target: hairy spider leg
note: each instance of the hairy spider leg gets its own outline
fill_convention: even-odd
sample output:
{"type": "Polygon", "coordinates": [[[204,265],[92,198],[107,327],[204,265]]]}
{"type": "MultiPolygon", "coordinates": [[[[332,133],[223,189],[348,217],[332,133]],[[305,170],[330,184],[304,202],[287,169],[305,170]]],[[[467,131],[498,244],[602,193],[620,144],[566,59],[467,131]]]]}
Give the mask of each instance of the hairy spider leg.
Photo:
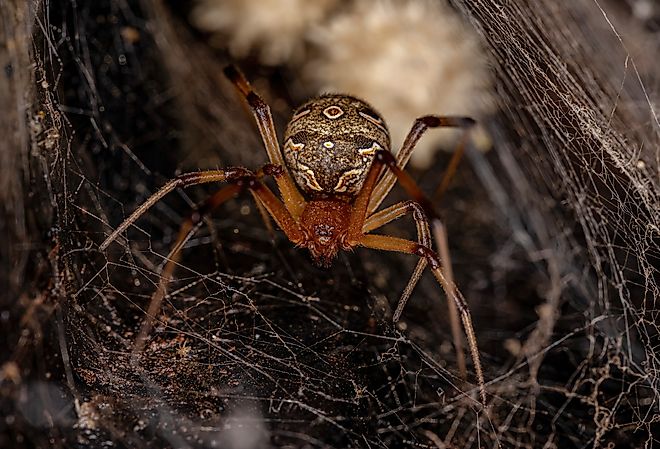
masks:
{"type": "MultiPolygon", "coordinates": [[[[403,176],[407,177],[404,186],[413,197],[421,201],[428,215],[432,220],[435,228],[442,229],[442,233],[433,233],[441,236],[446,228],[430,203],[422,192],[417,188],[416,184],[403,170],[407,164],[418,141],[429,128],[440,127],[459,127],[465,130],[455,150],[439,185],[434,193],[434,197],[437,201],[442,197],[455,173],[464,153],[470,133],[476,122],[472,118],[453,116],[426,116],[416,119],[403,144],[397,155],[395,167],[399,169],[384,173],[374,190],[369,206],[369,212],[373,212],[382,202],[393,187],[397,179],[403,176]]],[[[459,326],[459,317],[454,301],[448,301],[448,307],[451,330],[457,354],[457,362],[461,376],[466,377],[466,368],[459,326]]],[[[437,242],[446,275],[453,285],[453,274],[446,236],[437,242]]],[[[408,298],[402,297],[399,304],[404,306],[408,298]]],[[[417,275],[417,269],[413,275],[417,275]]]]}
{"type": "MultiPolygon", "coordinates": [[[[401,169],[405,168],[417,143],[422,136],[429,128],[444,127],[459,127],[468,130],[476,124],[475,120],[468,117],[440,116],[429,115],[416,119],[413,125],[396,156],[396,166],[401,169]]],[[[376,210],[391,190],[396,182],[394,173],[385,172],[375,188],[373,194],[370,200],[368,209],[370,213],[376,210]]]]}
{"type": "MultiPolygon", "coordinates": [[[[431,238],[428,223],[422,208],[417,202],[410,200],[397,203],[387,208],[373,214],[366,219],[362,229],[362,233],[366,234],[404,216],[411,213],[416,225],[416,229],[419,243],[424,246],[432,247],[431,238]]],[[[396,309],[393,315],[393,322],[399,321],[402,312],[413,290],[420,278],[427,264],[427,260],[421,257],[405,289],[400,298],[396,309]]],[[[465,377],[465,373],[461,372],[462,376],[465,377]]],[[[465,368],[464,365],[461,370],[465,368]]]]}
{"type": "Polygon", "coordinates": [[[142,324],[139,334],[133,349],[133,355],[138,354],[143,349],[146,339],[152,328],[153,321],[160,308],[181,253],[182,248],[192,235],[198,222],[213,210],[247,188],[253,195],[256,201],[263,206],[290,240],[295,244],[300,243],[303,238],[302,232],[296,221],[284,205],[260,179],[268,175],[277,178],[283,175],[282,167],[268,164],[255,173],[243,168],[232,168],[183,174],[169,182],[154,194],[127,219],[102,243],[101,248],[105,249],[117,236],[125,230],[158,201],[177,187],[186,187],[198,184],[226,181],[232,184],[223,188],[207,199],[199,209],[191,214],[181,225],[175,242],[166,258],[167,262],[161,273],[158,287],[152,296],[145,320],[142,324]]]}
{"type": "MultiPolygon", "coordinates": [[[[181,248],[185,245],[192,235],[197,225],[201,220],[209,215],[217,208],[228,200],[247,189],[249,189],[252,196],[257,206],[261,216],[270,234],[274,237],[274,231],[270,219],[269,210],[265,207],[261,198],[265,193],[258,193],[261,189],[261,185],[252,183],[252,181],[261,179],[266,176],[266,172],[276,178],[281,175],[281,170],[277,169],[273,166],[268,165],[257,171],[253,177],[242,178],[237,181],[229,181],[234,183],[216,192],[192,212],[182,224],[178,232],[178,236],[167,257],[168,263],[173,266],[178,260],[181,248]]],[[[169,282],[173,269],[168,269],[167,266],[162,269],[162,278],[165,279],[165,283],[169,282]]],[[[278,206],[273,206],[275,211],[278,206]]],[[[268,200],[272,203],[272,197],[268,200]]]]}
{"type": "Polygon", "coordinates": [[[252,196],[256,206],[273,244],[275,243],[276,237],[275,230],[272,224],[269,213],[263,204],[256,195],[252,192],[250,192],[252,196]]]}
{"type": "Polygon", "coordinates": [[[454,290],[456,293],[452,297],[459,311],[468,342],[475,369],[482,404],[485,408],[487,404],[484,378],[470,312],[467,303],[460,292],[446,278],[443,273],[438,256],[433,250],[416,242],[395,237],[383,235],[366,234],[359,240],[359,245],[368,248],[380,250],[400,252],[419,256],[427,260],[434,276],[443,289],[447,292],[454,290]]]}
{"type": "Polygon", "coordinates": [[[469,132],[470,128],[468,128],[461,137],[453,153],[448,165],[443,174],[441,181],[432,196],[435,201],[439,201],[446,191],[450,183],[453,178],[462,159],[469,139],[469,132]]]}
{"type": "Polygon", "coordinates": [[[458,324],[459,316],[456,304],[458,300],[457,297],[460,294],[454,281],[451,257],[449,249],[448,239],[445,226],[440,220],[433,220],[433,234],[437,243],[441,264],[441,268],[448,282],[448,286],[447,295],[449,296],[448,307],[450,318],[452,336],[455,346],[457,357],[457,364],[463,377],[467,378],[466,373],[467,373],[460,329],[458,324]]]}
{"type": "MultiPolygon", "coordinates": [[[[349,245],[370,247],[370,239],[364,240],[366,236],[381,237],[365,233],[364,228],[375,230],[377,222],[386,222],[386,218],[405,213],[401,210],[394,212],[392,208],[383,210],[379,218],[376,213],[368,217],[366,212],[369,204],[369,198],[373,191],[379,175],[383,168],[389,169],[405,190],[422,207],[420,212],[428,210],[427,215],[435,215],[430,202],[409,175],[398,167],[392,154],[386,151],[378,151],[365,181],[362,189],[355,202],[350,221],[348,239],[349,245]]],[[[431,268],[436,278],[447,295],[450,313],[450,321],[457,354],[457,360],[462,376],[466,371],[458,323],[458,313],[461,312],[461,317],[468,341],[483,400],[485,407],[485,383],[469,309],[466,314],[460,311],[467,308],[467,304],[456,287],[452,279],[448,280],[442,272],[439,256],[433,251],[428,233],[429,225],[426,217],[422,212],[419,216],[419,221],[425,221],[425,225],[418,224],[418,240],[428,242],[428,246],[415,242],[417,252],[420,248],[424,248],[424,254],[407,251],[408,246],[397,249],[385,248],[385,250],[407,252],[423,256],[427,263],[431,262],[431,268]],[[452,316],[452,308],[455,312],[452,316]]],[[[421,275],[419,262],[401,298],[406,300],[421,275]]],[[[446,247],[440,251],[447,254],[446,239],[441,239],[440,244],[446,247]]],[[[402,239],[395,239],[411,243],[415,243],[402,239]]],[[[398,308],[402,307],[400,299],[398,308]]],[[[421,271],[426,266],[422,264],[421,271]]]]}
{"type": "Polygon", "coordinates": [[[103,251],[121,234],[125,231],[141,216],[150,208],[166,195],[173,190],[180,187],[185,188],[193,185],[236,180],[254,174],[245,168],[235,167],[230,168],[210,170],[188,173],[180,175],[168,182],[142,204],[117,228],[100,244],[99,249],[103,251]]]}
{"type": "MultiPolygon", "coordinates": [[[[382,159],[389,171],[404,189],[423,209],[426,215],[425,220],[430,218],[434,224],[434,228],[438,228],[444,230],[444,226],[432,204],[409,174],[398,166],[398,163],[390,153],[384,153],[382,159]]],[[[457,355],[457,363],[459,367],[459,371],[463,377],[466,377],[466,368],[459,322],[459,315],[455,304],[456,292],[454,286],[445,292],[449,299],[447,303],[451,331],[457,355]]],[[[452,260],[448,257],[449,252],[447,238],[436,241],[441,254],[448,256],[442,258],[442,269],[445,270],[445,275],[450,281],[448,285],[455,286],[453,278],[453,272],[450,266],[452,260]]],[[[400,301],[405,300],[408,298],[402,297],[400,301]]]]}
{"type": "Polygon", "coordinates": [[[282,167],[284,171],[283,176],[277,177],[276,181],[285,205],[293,217],[300,218],[305,205],[305,201],[287,170],[278,142],[278,138],[274,125],[270,107],[253,89],[243,74],[232,64],[223,69],[225,75],[234,85],[246,101],[255,119],[266,150],[271,163],[282,167]]]}
{"type": "Polygon", "coordinates": [[[153,323],[161,308],[162,302],[167,292],[167,287],[173,276],[174,270],[178,264],[184,246],[194,233],[202,219],[213,210],[225,202],[234,197],[244,189],[243,185],[236,183],[224,187],[216,192],[203,203],[201,207],[191,213],[181,225],[178,232],[177,237],[168,254],[165,258],[166,262],[160,274],[157,288],[151,296],[150,303],[136,339],[134,343],[132,352],[134,356],[142,352],[147,338],[153,327],[153,323]]]}

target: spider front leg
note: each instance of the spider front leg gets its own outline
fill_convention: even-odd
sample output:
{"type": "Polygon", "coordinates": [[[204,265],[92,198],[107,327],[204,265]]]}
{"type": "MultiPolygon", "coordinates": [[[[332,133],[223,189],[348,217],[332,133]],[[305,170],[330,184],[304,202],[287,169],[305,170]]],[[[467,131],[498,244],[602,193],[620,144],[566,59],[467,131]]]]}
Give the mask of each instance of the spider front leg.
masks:
{"type": "Polygon", "coordinates": [[[268,174],[276,178],[283,173],[278,166],[266,165],[255,174],[243,177],[215,193],[209,198],[183,222],[179,230],[177,238],[166,259],[168,261],[162,272],[162,276],[166,284],[172,276],[174,266],[178,261],[181,249],[189,239],[197,224],[214,210],[228,200],[245,190],[249,190],[259,210],[265,225],[272,234],[273,230],[269,220],[271,215],[292,241],[298,241],[301,237],[298,225],[282,204],[260,180],[268,174]]]}
{"type": "MultiPolygon", "coordinates": [[[[431,237],[427,220],[425,219],[423,211],[420,205],[414,201],[405,201],[393,205],[370,216],[366,219],[362,228],[362,232],[366,234],[385,225],[410,213],[413,217],[417,230],[418,242],[423,246],[431,247],[431,237]]],[[[426,259],[422,258],[419,261],[410,279],[400,298],[393,317],[394,322],[399,321],[402,312],[414,288],[418,282],[427,264],[426,259]]]]}
{"type": "MultiPolygon", "coordinates": [[[[426,216],[431,218],[437,233],[437,228],[445,229],[435,211],[432,204],[409,174],[399,167],[397,161],[392,154],[386,151],[379,151],[364,183],[363,188],[355,203],[355,207],[350,227],[349,242],[358,242],[364,233],[363,226],[367,221],[367,212],[370,208],[377,188],[382,185],[387,175],[391,175],[422,208],[426,216]],[[384,167],[389,170],[376,185],[378,175],[384,167]]],[[[448,306],[451,330],[457,354],[457,358],[461,375],[465,374],[464,358],[462,354],[463,346],[461,342],[458,312],[455,305],[456,289],[453,287],[446,291],[449,298],[448,306]]],[[[450,281],[448,285],[454,286],[450,263],[448,247],[444,238],[439,240],[440,251],[443,256],[443,269],[450,281]]],[[[406,301],[421,274],[422,267],[418,264],[408,285],[402,296],[402,300],[406,301]]],[[[379,214],[378,212],[369,218],[372,219],[379,214]]],[[[429,240],[428,248],[432,247],[429,240]]],[[[399,305],[403,304],[400,299],[399,305]]],[[[411,135],[415,134],[411,130],[411,135]]],[[[413,127],[413,131],[417,128],[413,127]]],[[[418,136],[414,141],[418,140],[418,136]]]]}
{"type": "Polygon", "coordinates": [[[142,204],[117,228],[100,244],[99,249],[103,251],[122,233],[128,229],[132,224],[150,208],[166,195],[170,192],[179,187],[184,188],[194,185],[218,182],[236,181],[242,178],[252,176],[252,172],[246,169],[238,167],[231,168],[211,170],[182,174],[173,179],[168,182],[142,204]]]}
{"type": "Polygon", "coordinates": [[[249,170],[242,168],[229,168],[182,174],[169,181],[141,205],[117,228],[100,244],[100,251],[104,250],[121,234],[126,230],[156,203],[166,195],[176,188],[215,182],[233,182],[233,184],[225,187],[210,198],[205,204],[201,211],[190,216],[181,226],[177,238],[173,247],[166,258],[167,262],[163,268],[157,288],[152,296],[146,313],[146,317],[142,324],[133,348],[133,355],[140,353],[153,324],[156,315],[160,309],[167,287],[180,253],[181,248],[189,237],[199,217],[209,210],[213,209],[232,197],[243,189],[242,184],[238,181],[255,176],[249,170]]]}
{"type": "Polygon", "coordinates": [[[459,312],[467,338],[471,355],[474,365],[482,404],[486,407],[487,402],[484,377],[477,345],[476,336],[474,332],[471,316],[467,303],[461,293],[445,277],[441,268],[439,257],[432,249],[412,241],[390,236],[382,235],[364,234],[359,242],[359,245],[368,248],[389,251],[393,251],[416,255],[426,259],[436,279],[441,286],[454,301],[459,312]],[[450,295],[450,291],[456,292],[456,294],[450,295]]]}
{"type": "MultiPolygon", "coordinates": [[[[438,237],[437,242],[442,258],[442,269],[445,273],[445,277],[450,281],[448,285],[453,286],[445,292],[449,296],[448,308],[452,335],[457,354],[457,358],[461,374],[466,374],[463,354],[463,347],[460,336],[459,321],[458,311],[455,305],[455,299],[457,294],[453,279],[453,273],[451,267],[450,254],[444,226],[433,206],[431,202],[422,191],[412,177],[405,171],[399,167],[398,163],[391,154],[387,152],[383,152],[379,159],[381,164],[385,165],[389,170],[385,175],[392,175],[404,189],[423,209],[426,215],[425,220],[429,217],[432,221],[435,233],[438,237]]],[[[381,180],[374,190],[380,185],[382,185],[383,180],[381,180]]],[[[433,246],[427,245],[430,249],[433,246]]]]}
{"type": "Polygon", "coordinates": [[[271,111],[268,105],[253,89],[243,74],[233,65],[229,65],[224,70],[225,76],[230,80],[245,99],[255,119],[271,164],[282,166],[284,170],[283,175],[276,178],[278,188],[286,206],[290,213],[296,218],[300,217],[305,205],[304,199],[289,174],[287,170],[279,147],[277,135],[274,125],[271,111]]]}
{"type": "Polygon", "coordinates": [[[198,223],[213,210],[239,193],[245,188],[242,184],[236,183],[222,188],[205,201],[202,206],[188,216],[179,229],[176,240],[165,259],[166,262],[159,274],[159,280],[158,285],[151,297],[146,315],[134,344],[132,352],[134,356],[141,353],[148,336],[153,326],[153,322],[161,308],[162,302],[167,292],[167,288],[173,277],[174,271],[178,263],[183,247],[193,234],[196,229],[198,223]]]}
{"type": "MultiPolygon", "coordinates": [[[[415,221],[419,244],[432,249],[432,244],[428,220],[421,206],[416,201],[406,201],[395,204],[368,217],[363,225],[362,232],[366,234],[410,213],[415,221]]],[[[463,379],[467,379],[467,370],[458,322],[458,314],[453,302],[456,294],[446,236],[442,223],[437,218],[434,222],[434,228],[436,239],[439,243],[441,259],[443,263],[442,269],[446,274],[451,290],[446,292],[450,300],[448,306],[452,335],[455,347],[459,372],[463,379]]],[[[414,288],[420,279],[427,264],[427,258],[420,258],[406,287],[401,295],[393,316],[393,322],[398,322],[414,288]]]]}
{"type": "Polygon", "coordinates": [[[282,167],[269,164],[255,173],[243,168],[235,168],[212,170],[181,175],[170,181],[133,212],[99,247],[103,250],[152,206],[175,188],[207,183],[224,181],[232,183],[217,192],[183,222],[179,230],[177,238],[166,258],[167,261],[160,275],[158,286],[151,298],[149,306],[133,349],[134,356],[140,353],[167,292],[167,288],[179,259],[181,250],[192,234],[198,222],[213,210],[245,189],[250,190],[258,204],[264,207],[294,244],[302,241],[302,232],[296,221],[284,205],[260,179],[269,174],[277,179],[283,175],[282,167]]]}
{"type": "MultiPolygon", "coordinates": [[[[391,153],[384,151],[378,151],[361,191],[356,199],[349,227],[348,241],[350,245],[363,245],[362,241],[365,237],[366,233],[404,214],[403,208],[390,208],[367,217],[367,211],[370,206],[370,201],[379,175],[384,167],[389,169],[411,197],[413,197],[426,214],[434,217],[435,228],[444,229],[430,202],[414,181],[406,172],[399,168],[396,161],[391,153]]],[[[457,354],[457,361],[461,375],[465,376],[466,371],[460,335],[458,311],[457,303],[460,295],[453,282],[450,268],[442,267],[449,276],[450,280],[442,285],[449,299],[448,304],[452,334],[457,354]]],[[[419,262],[401,298],[397,311],[399,313],[420,277],[427,262],[426,258],[419,262]]],[[[430,237],[428,237],[428,223],[424,213],[419,211],[416,221],[420,244],[432,251],[430,237]]],[[[449,264],[449,252],[446,243],[446,239],[440,239],[441,255],[446,256],[444,260],[445,266],[449,264]]],[[[471,347],[476,345],[476,339],[470,342],[471,347]]],[[[471,353],[474,361],[475,353],[471,353]]],[[[475,365],[480,363],[475,359],[475,365]]]]}

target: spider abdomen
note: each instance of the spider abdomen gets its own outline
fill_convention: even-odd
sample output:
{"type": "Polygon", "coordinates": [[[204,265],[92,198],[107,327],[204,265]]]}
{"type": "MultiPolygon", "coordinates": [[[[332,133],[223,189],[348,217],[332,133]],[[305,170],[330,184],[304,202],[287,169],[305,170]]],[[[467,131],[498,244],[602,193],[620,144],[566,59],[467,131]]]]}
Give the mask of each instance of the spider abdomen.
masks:
{"type": "Polygon", "coordinates": [[[286,164],[298,186],[308,198],[332,195],[351,199],[360,191],[377,150],[390,150],[390,139],[388,130],[382,117],[365,101],[347,95],[325,95],[305,103],[295,111],[288,125],[284,136],[283,151],[286,164]]]}

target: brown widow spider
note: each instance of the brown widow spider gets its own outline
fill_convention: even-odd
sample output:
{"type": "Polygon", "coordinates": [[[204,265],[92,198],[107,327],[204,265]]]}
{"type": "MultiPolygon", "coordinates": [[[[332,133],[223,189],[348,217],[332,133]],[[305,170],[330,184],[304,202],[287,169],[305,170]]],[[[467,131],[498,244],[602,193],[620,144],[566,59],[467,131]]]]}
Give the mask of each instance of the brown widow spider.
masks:
{"type": "MultiPolygon", "coordinates": [[[[318,265],[328,268],[338,251],[362,247],[418,255],[420,259],[400,299],[393,317],[397,322],[409,297],[427,265],[455,307],[450,306],[450,319],[461,372],[465,378],[465,365],[460,344],[457,310],[463,324],[475,368],[482,404],[486,405],[485,385],[470,313],[466,301],[452,283],[445,231],[429,201],[404,169],[418,140],[429,127],[471,127],[475,121],[466,117],[423,116],[415,121],[395,159],[390,150],[389,132],[381,116],[366,102],[348,95],[326,95],[310,100],[295,111],[287,126],[281,152],[269,107],[252,88],[240,71],[230,65],[223,71],[246,100],[256,120],[270,162],[255,172],[239,167],[210,170],[182,174],[171,180],[142,204],[99,245],[102,251],[152,206],[174,189],[214,182],[229,183],[213,195],[189,218],[182,224],[178,238],[168,256],[160,285],[151,302],[138,344],[144,339],[158,310],[181,249],[202,217],[240,192],[249,190],[269,226],[269,215],[296,246],[307,248],[318,265]],[[418,242],[386,235],[377,235],[370,232],[409,213],[416,223],[418,242]],[[401,202],[376,212],[397,180],[414,200],[401,202]],[[441,266],[440,257],[432,248],[430,228],[427,216],[432,218],[445,266],[441,266]],[[266,176],[274,177],[281,196],[281,201],[262,180],[266,176]]],[[[455,167],[456,155],[448,171],[455,167]]]]}

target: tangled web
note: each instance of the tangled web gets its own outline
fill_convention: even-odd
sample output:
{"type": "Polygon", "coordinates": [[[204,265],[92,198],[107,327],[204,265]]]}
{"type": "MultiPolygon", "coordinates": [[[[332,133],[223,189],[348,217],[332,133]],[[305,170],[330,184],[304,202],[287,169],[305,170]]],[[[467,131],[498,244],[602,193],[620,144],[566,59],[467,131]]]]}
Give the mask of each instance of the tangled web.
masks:
{"type": "MultiPolygon", "coordinates": [[[[38,443],[41,433],[28,437],[30,427],[45,427],[65,440],[85,445],[216,447],[652,447],[659,414],[657,313],[660,217],[658,172],[660,133],[653,73],[627,50],[610,15],[626,15],[608,2],[585,0],[556,8],[551,1],[528,9],[517,2],[453,2],[484,39],[498,77],[499,114],[487,124],[496,146],[490,154],[470,153],[443,205],[450,233],[457,283],[470,301],[492,402],[487,413],[479,408],[475,387],[459,377],[441,294],[431,278],[423,280],[398,326],[391,323],[391,309],[415,263],[408,257],[370,252],[342,255],[330,272],[311,267],[307,255],[278,236],[273,244],[248,196],[231,202],[199,225],[186,247],[144,347],[135,353],[135,342],[180,223],[212,188],[175,192],[159,203],[104,254],[97,246],[122,219],[177,170],[233,164],[255,166],[266,159],[254,129],[231,90],[217,80],[223,57],[211,53],[177,15],[182,6],[120,0],[84,4],[62,0],[36,3],[33,48],[37,79],[32,124],[35,170],[46,178],[41,198],[52,199],[55,283],[48,286],[59,327],[47,369],[62,373],[62,383],[46,391],[66,398],[43,406],[55,419],[40,425],[17,399],[24,421],[15,431],[38,443]]],[[[275,71],[262,72],[244,62],[272,98],[295,97],[275,71]]],[[[427,173],[416,174],[429,192],[446,159],[427,173]]],[[[279,103],[273,106],[279,126],[290,111],[279,103]]],[[[401,224],[390,229],[401,236],[412,230],[401,224]]],[[[43,384],[25,380],[21,392],[43,384]]]]}

